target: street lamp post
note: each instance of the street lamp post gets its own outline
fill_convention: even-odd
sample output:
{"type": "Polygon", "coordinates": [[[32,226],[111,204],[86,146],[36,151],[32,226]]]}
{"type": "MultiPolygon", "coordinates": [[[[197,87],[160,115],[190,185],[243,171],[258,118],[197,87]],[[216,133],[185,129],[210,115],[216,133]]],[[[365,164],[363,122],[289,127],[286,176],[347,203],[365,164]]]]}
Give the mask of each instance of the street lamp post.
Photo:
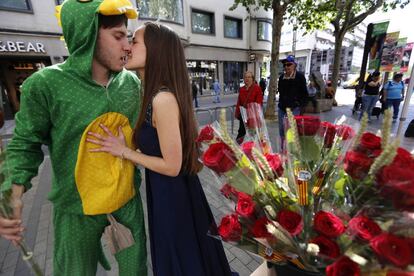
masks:
{"type": "Polygon", "coordinates": [[[405,97],[404,102],[403,109],[402,109],[399,121],[399,124],[397,132],[397,138],[401,138],[402,134],[402,131],[403,123],[406,119],[411,98],[413,92],[414,82],[413,77],[414,79],[414,64],[411,69],[410,79],[405,97]]]}

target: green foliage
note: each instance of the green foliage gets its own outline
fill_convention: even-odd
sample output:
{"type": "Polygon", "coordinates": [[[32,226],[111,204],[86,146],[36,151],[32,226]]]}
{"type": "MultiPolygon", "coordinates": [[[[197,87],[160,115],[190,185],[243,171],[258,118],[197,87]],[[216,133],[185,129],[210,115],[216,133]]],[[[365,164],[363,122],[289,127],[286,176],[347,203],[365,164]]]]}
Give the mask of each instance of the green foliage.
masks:
{"type": "Polygon", "coordinates": [[[259,9],[261,7],[265,9],[266,11],[272,8],[272,5],[273,1],[271,0],[235,0],[233,5],[230,9],[230,10],[234,10],[235,9],[240,5],[246,8],[246,9],[249,13],[252,7],[255,10],[259,9]]]}
{"type": "Polygon", "coordinates": [[[323,1],[319,0],[300,0],[295,7],[289,7],[288,11],[297,26],[309,32],[316,30],[325,29],[329,24],[333,24],[336,29],[344,29],[345,32],[350,31],[361,22],[369,15],[373,13],[378,9],[382,8],[382,10],[387,11],[398,8],[403,8],[408,4],[410,0],[357,0],[340,0],[342,1],[334,0],[323,1]]]}

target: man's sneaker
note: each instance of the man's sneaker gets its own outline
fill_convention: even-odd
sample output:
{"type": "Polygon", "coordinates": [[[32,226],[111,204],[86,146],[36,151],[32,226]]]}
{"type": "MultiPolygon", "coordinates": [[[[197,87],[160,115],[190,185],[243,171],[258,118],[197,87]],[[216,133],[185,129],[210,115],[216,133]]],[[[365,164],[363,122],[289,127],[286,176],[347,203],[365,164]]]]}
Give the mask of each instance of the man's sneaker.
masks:
{"type": "Polygon", "coordinates": [[[396,123],[397,119],[393,119],[392,122],[392,123],[396,123]]]}

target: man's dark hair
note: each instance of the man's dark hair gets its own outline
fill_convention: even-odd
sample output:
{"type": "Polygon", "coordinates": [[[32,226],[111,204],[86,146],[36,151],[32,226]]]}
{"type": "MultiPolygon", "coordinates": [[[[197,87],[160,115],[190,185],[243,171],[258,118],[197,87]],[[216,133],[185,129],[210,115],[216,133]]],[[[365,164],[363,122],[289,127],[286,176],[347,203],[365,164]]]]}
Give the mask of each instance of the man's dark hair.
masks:
{"type": "Polygon", "coordinates": [[[403,74],[401,73],[396,73],[395,75],[394,73],[393,79],[395,80],[399,78],[402,78],[403,76],[403,74]]]}
{"type": "Polygon", "coordinates": [[[124,14],[120,15],[107,16],[100,14],[98,15],[99,28],[101,27],[105,29],[108,29],[121,26],[123,25],[127,26],[128,20],[128,19],[124,14]]]}
{"type": "Polygon", "coordinates": [[[380,76],[380,72],[378,71],[374,71],[372,74],[373,78],[374,77],[380,76]]]}

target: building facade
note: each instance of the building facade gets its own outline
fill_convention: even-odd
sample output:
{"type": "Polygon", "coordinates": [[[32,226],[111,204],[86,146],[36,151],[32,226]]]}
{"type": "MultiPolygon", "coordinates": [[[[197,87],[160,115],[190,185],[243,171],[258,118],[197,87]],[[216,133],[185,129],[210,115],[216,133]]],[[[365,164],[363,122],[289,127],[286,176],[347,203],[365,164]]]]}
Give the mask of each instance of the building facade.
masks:
{"type": "MultiPolygon", "coordinates": [[[[219,80],[225,92],[237,91],[244,72],[248,70],[255,72],[257,81],[260,76],[260,68],[264,59],[270,56],[272,30],[271,25],[271,12],[262,10],[254,11],[250,16],[242,6],[230,11],[234,0],[211,0],[207,1],[185,0],[130,0],[140,12],[140,19],[129,21],[128,30],[131,35],[134,30],[146,21],[158,21],[169,26],[178,33],[183,42],[190,76],[193,80],[198,82],[201,87],[209,90],[215,79],[219,80]]],[[[20,91],[19,87],[24,80],[36,71],[46,66],[64,61],[68,54],[62,39],[62,32],[54,15],[56,5],[61,4],[63,0],[15,0],[11,1],[0,1],[0,87],[3,106],[7,119],[12,119],[19,108],[20,91]]]]}
{"type": "Polygon", "coordinates": [[[254,72],[257,82],[260,77],[260,70],[264,60],[270,56],[272,28],[272,15],[271,11],[258,10],[253,12],[249,15],[244,7],[239,7],[231,11],[234,0],[211,0],[207,1],[189,0],[162,0],[158,1],[140,0],[138,7],[140,15],[138,22],[133,22],[137,27],[146,21],[158,20],[174,29],[180,36],[184,42],[188,69],[191,79],[197,82],[202,89],[210,90],[215,78],[219,81],[224,92],[231,92],[238,91],[243,74],[247,70],[254,72]]]}
{"type": "MultiPolygon", "coordinates": [[[[281,54],[280,58],[283,59],[286,55],[293,54],[293,45],[295,40],[295,55],[297,59],[299,70],[303,72],[308,76],[313,71],[319,71],[324,76],[325,80],[330,80],[333,68],[334,52],[334,48],[335,40],[333,34],[333,30],[330,25],[328,29],[307,34],[302,30],[293,31],[293,26],[290,24],[285,24],[282,30],[281,45],[280,50],[281,54]]],[[[347,79],[347,75],[359,72],[361,67],[367,24],[361,23],[353,31],[346,34],[343,43],[341,51],[340,74],[340,78],[343,80],[347,79]]]]}
{"type": "Polygon", "coordinates": [[[22,0],[15,0],[13,1],[0,1],[0,86],[2,106],[5,113],[6,119],[12,119],[19,108],[20,96],[20,86],[23,81],[34,72],[51,64],[62,62],[68,54],[64,44],[61,39],[62,33],[54,14],[55,5],[60,1],[50,0],[44,1],[22,0]]]}

